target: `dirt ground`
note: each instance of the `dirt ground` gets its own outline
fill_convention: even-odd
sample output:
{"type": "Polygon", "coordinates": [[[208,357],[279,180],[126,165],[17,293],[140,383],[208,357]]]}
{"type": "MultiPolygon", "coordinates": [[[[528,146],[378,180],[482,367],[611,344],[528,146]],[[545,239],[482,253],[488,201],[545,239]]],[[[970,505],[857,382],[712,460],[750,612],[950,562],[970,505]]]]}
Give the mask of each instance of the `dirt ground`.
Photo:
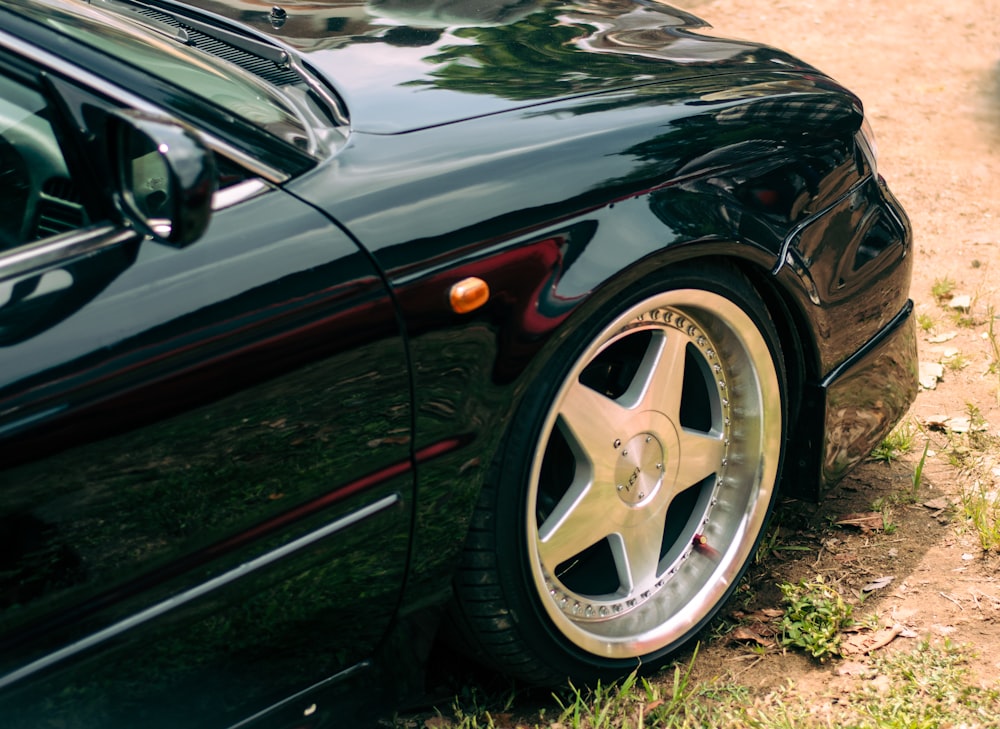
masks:
{"type": "MultiPolygon", "coordinates": [[[[1000,555],[985,551],[964,516],[961,493],[980,488],[995,495],[1000,479],[1000,379],[989,367],[1000,355],[993,347],[989,321],[1000,306],[1000,0],[856,0],[796,2],[785,0],[683,0],[675,3],[706,19],[722,35],[758,40],[787,49],[825,71],[861,96],[878,141],[880,170],[910,215],[915,233],[915,271],[912,294],[921,323],[919,343],[921,365],[941,364],[939,381],[930,375],[909,415],[914,437],[911,452],[888,464],[872,461],[856,471],[804,520],[798,506],[780,508],[777,547],[808,546],[808,553],[780,549],[767,559],[752,602],[754,608],[780,607],[781,595],[773,585],[821,576],[850,596],[865,596],[854,617],[874,614],[901,633],[879,651],[910,649],[916,637],[974,645],[978,657],[973,667],[980,682],[993,685],[1000,670],[1000,555]],[[881,510],[885,527],[869,531],[835,523],[847,515],[881,510]],[[899,499],[913,490],[912,476],[929,439],[929,449],[915,499],[899,499]]],[[[741,683],[765,689],[790,684],[821,706],[863,679],[856,667],[868,657],[822,665],[796,654],[771,649],[758,656],[743,642],[723,639],[703,648],[695,665],[699,677],[737,677],[741,683]]]]}

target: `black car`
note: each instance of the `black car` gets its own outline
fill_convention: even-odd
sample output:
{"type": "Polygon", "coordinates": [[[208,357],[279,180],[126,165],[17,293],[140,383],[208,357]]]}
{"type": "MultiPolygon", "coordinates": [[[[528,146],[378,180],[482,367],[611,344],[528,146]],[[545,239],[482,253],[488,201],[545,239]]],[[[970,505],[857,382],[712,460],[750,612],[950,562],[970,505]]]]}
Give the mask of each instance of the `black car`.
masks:
{"type": "Polygon", "coordinates": [[[319,1],[218,0],[3,0],[0,26],[0,727],[337,726],[351,697],[379,710],[421,690],[419,668],[444,632],[488,667],[538,685],[607,679],[661,664],[702,629],[731,594],[759,542],[777,494],[815,499],[865,457],[909,407],[917,388],[909,221],[877,172],[875,147],[858,98],[819,71],[774,48],[714,37],[697,17],[650,0],[319,1]]]}

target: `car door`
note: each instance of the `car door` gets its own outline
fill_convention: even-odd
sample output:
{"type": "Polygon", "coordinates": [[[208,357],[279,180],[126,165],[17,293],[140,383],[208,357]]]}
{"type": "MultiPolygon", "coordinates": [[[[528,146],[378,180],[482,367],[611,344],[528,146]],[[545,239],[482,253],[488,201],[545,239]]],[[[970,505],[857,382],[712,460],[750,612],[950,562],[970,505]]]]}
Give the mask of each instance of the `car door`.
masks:
{"type": "MultiPolygon", "coordinates": [[[[215,149],[223,180],[206,234],[186,247],[166,246],[126,225],[104,176],[112,174],[95,141],[108,133],[90,122],[113,117],[140,97],[0,33],[0,715],[3,726],[204,726],[234,723],[362,662],[381,638],[397,605],[409,546],[411,490],[409,381],[397,319],[381,278],[358,246],[325,216],[215,149]]],[[[151,110],[169,120],[170,109],[151,110]]]]}

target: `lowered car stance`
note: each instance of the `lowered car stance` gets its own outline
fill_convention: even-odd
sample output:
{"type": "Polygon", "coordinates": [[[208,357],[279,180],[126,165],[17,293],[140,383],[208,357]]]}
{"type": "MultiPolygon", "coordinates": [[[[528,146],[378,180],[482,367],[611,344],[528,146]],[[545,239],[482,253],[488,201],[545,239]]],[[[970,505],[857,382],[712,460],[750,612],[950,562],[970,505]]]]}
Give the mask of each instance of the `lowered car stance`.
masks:
{"type": "Polygon", "coordinates": [[[11,727],[345,727],[346,710],[377,713],[420,691],[426,656],[445,635],[483,665],[524,682],[543,686],[609,680],[662,665],[711,621],[750,564],[778,495],[817,500],[870,452],[907,410],[917,391],[909,222],[876,168],[876,148],[859,99],[824,73],[775,48],[719,37],[694,15],[651,0],[266,0],[3,0],[0,23],[0,726],[11,727]]]}

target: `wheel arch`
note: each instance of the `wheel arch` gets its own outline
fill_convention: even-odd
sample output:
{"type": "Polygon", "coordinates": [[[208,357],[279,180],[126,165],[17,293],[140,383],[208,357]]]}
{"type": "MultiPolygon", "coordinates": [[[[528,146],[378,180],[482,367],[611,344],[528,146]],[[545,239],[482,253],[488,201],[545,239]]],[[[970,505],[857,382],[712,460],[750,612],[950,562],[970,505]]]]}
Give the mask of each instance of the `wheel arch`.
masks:
{"type": "MultiPolygon", "coordinates": [[[[788,424],[785,449],[790,453],[803,452],[794,463],[790,459],[786,464],[779,488],[788,496],[814,499],[815,489],[801,483],[802,475],[818,473],[808,452],[815,449],[816,426],[823,418],[823,403],[817,399],[809,383],[817,382],[820,377],[818,356],[809,322],[800,297],[774,273],[775,259],[770,251],[743,241],[708,240],[677,244],[635,262],[598,286],[572,318],[585,317],[590,309],[599,307],[636,281],[662,273],[679,264],[712,267],[730,267],[746,277],[765,305],[782,343],[781,353],[787,381],[787,410],[788,424]]],[[[544,362],[552,351],[549,342],[532,368],[544,362]]],[[[538,375],[534,371],[526,373],[529,381],[538,375]]]]}

